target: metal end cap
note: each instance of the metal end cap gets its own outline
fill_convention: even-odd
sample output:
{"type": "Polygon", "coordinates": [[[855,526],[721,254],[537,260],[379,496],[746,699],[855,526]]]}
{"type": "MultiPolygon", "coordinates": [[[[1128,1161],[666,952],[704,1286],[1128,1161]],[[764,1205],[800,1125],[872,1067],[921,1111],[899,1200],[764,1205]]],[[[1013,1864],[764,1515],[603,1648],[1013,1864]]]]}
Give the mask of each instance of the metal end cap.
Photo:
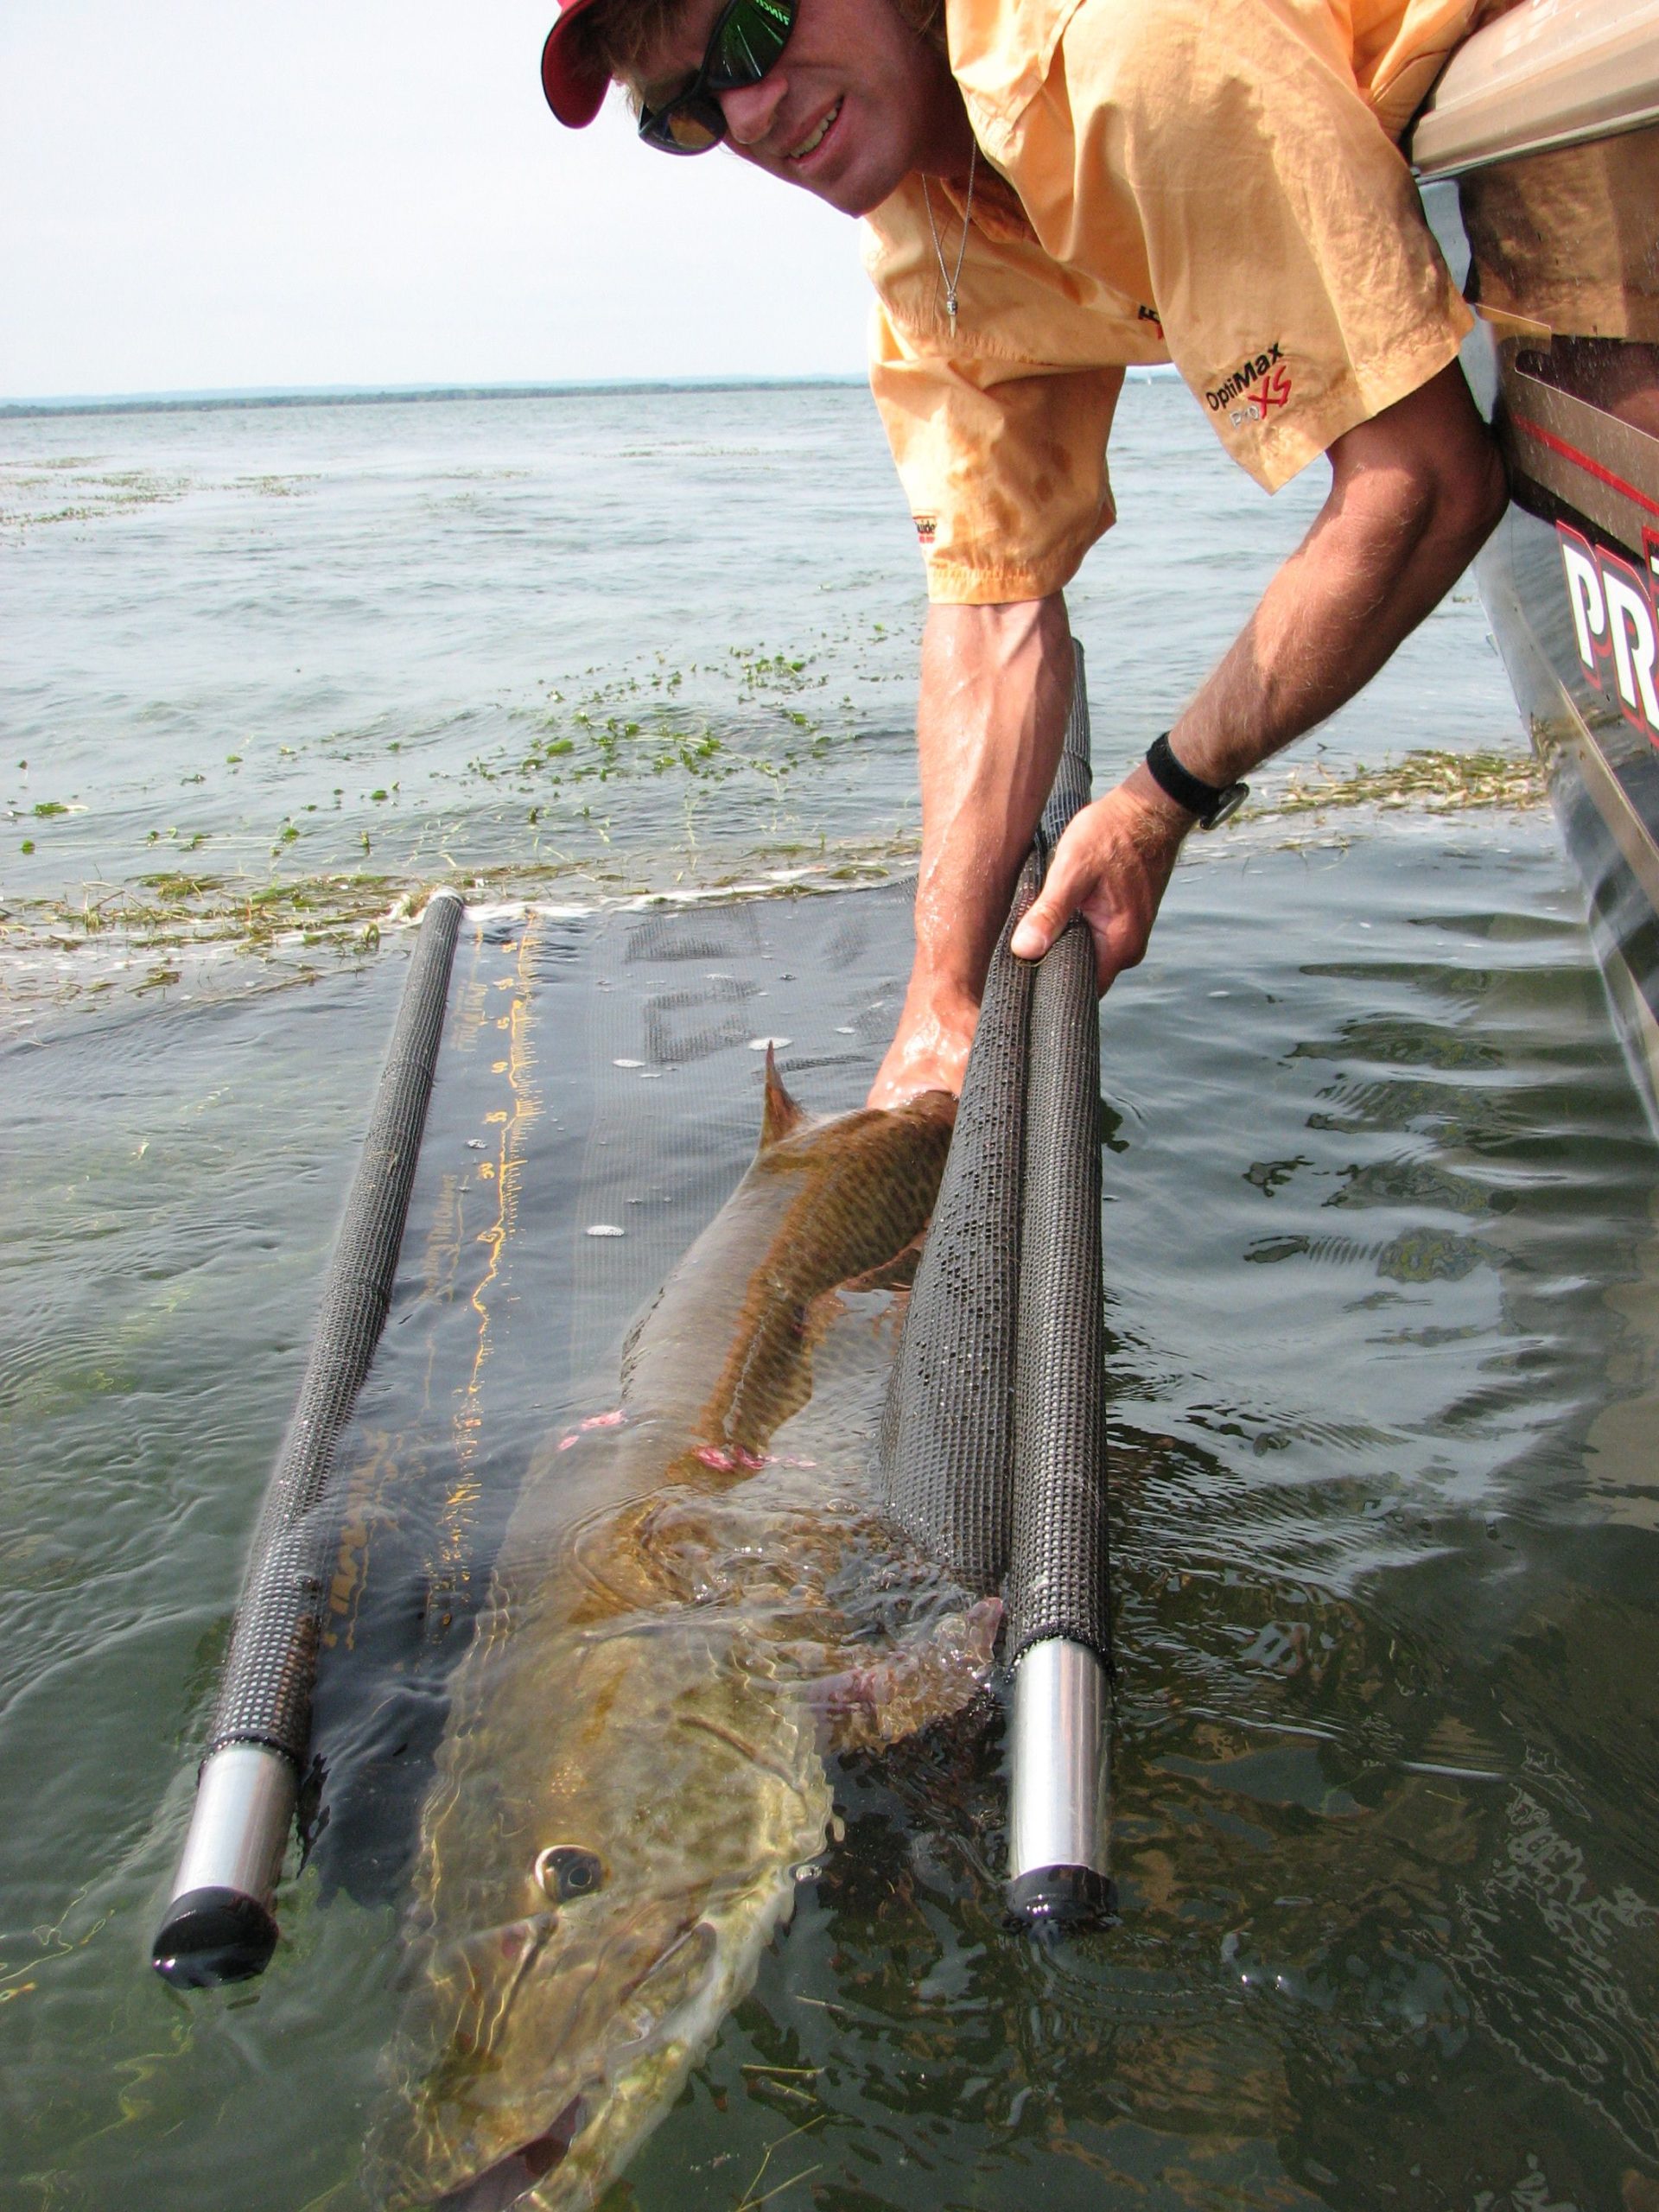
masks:
{"type": "Polygon", "coordinates": [[[172,1986],[181,1988],[202,1987],[251,1978],[263,1971],[273,1954],[280,1933],[275,1917],[255,1898],[231,1889],[211,1887],[189,1891],[173,1900],[152,1949],[152,1966],[172,1986]]]}
{"type": "Polygon", "coordinates": [[[1011,1923],[1018,1929],[1052,1926],[1070,1929],[1097,1928],[1114,1923],[1117,1916],[1116,1887],[1110,1878],[1085,1866],[1056,1865],[1030,1870],[1008,1882],[1005,1893],[1011,1923]]]}

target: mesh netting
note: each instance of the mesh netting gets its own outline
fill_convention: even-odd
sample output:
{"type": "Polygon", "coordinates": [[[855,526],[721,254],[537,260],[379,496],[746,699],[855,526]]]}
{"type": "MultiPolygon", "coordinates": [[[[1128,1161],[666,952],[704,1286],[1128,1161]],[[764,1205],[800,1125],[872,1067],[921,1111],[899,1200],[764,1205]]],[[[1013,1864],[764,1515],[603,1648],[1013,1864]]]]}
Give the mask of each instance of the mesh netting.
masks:
{"type": "Polygon", "coordinates": [[[1014,1521],[1006,1592],[1008,1611],[1007,1657],[1011,1664],[1032,1643],[1062,1636],[1109,1655],[1103,1316],[1102,1268],[1098,1012],[1092,936],[1084,924],[1074,919],[1039,964],[1033,996],[1031,1063],[1027,1095],[1014,1457],[1014,1521]]]}
{"type": "Polygon", "coordinates": [[[1065,1635],[1108,1656],[1109,1647],[1100,1195],[1098,1014],[1090,937],[1076,922],[1034,968],[1007,952],[1011,928],[1035,895],[1047,855],[1090,792],[1090,738],[1082,652],[1077,647],[1073,703],[1053,788],[989,973],[946,1174],[913,1293],[880,1434],[880,1467],[889,1510],[913,1539],[969,1586],[1007,1596],[1010,1660],[1042,1637],[1065,1635]]]}
{"type": "MultiPolygon", "coordinates": [[[[766,1039],[791,1089],[810,1110],[834,1113],[861,1103],[901,1006],[912,951],[911,886],[609,915],[469,913],[455,967],[391,1318],[312,1515],[277,1518],[269,1563],[250,1587],[290,1594],[284,1618],[310,1625],[324,1576],[307,1832],[321,1876],[365,1897],[397,1895],[447,1707],[450,1676],[490,1578],[503,1527],[530,1471],[564,1467],[560,1437],[617,1403],[618,1353],[631,1319],[728,1197],[756,1144],[766,1039]]],[[[1020,1255],[1028,1115],[1052,1111],[1024,1070],[1054,1057],[1046,986],[1028,1037],[1039,971],[1002,948],[995,962],[952,1154],[887,1408],[882,1493],[919,1548],[979,1590],[1052,1586],[1045,1569],[1022,1570],[1013,1472],[1028,1448],[1016,1439],[1020,1255]]],[[[1078,1563],[1061,1618],[1071,1634],[1092,1590],[1094,1643],[1104,1646],[1103,1532],[1097,1454],[1077,1495],[1054,1496],[1087,1517],[1059,1546],[1078,1563]]],[[[1059,1338],[1055,1375],[1025,1419],[1042,1424],[1052,1392],[1099,1392],[1100,1359],[1059,1338]]],[[[1046,829],[1087,797],[1087,727],[1077,711],[1046,829]]],[[[1093,1186],[1076,1167],[1079,1108],[1058,1147],[1050,1204],[1091,1210],[1093,1186]]],[[[1087,1098],[1092,1148],[1096,1081],[1074,1035],[1070,1098],[1087,1098]]],[[[1074,974],[1057,995],[1093,1018],[1092,998],[1074,974]]],[[[1083,1306],[1100,1294],[1098,1258],[1078,1262],[1083,1306]]],[[[295,1642],[276,1645],[302,1681],[308,1652],[295,1642]]],[[[851,1428],[872,1433],[874,1406],[851,1428]]]]}
{"type": "Polygon", "coordinates": [[[207,1747],[210,1752],[232,1743],[264,1744],[302,1764],[307,1749],[310,1693],[327,1554],[335,1532],[330,1516],[317,1510],[327,1487],[337,1442],[370,1365],[388,1310],[445,1012],[450,969],[462,911],[459,897],[442,893],[432,899],[423,920],[323,1294],[301,1395],[270,1483],[238,1611],[207,1747]]]}
{"type": "MultiPolygon", "coordinates": [[[[809,1112],[836,1115],[862,1104],[902,1004],[912,951],[913,882],[639,912],[468,912],[463,929],[391,1315],[337,1458],[321,1513],[333,1549],[312,1712],[312,1793],[305,1808],[312,1863],[326,1890],[340,1885],[364,1900],[402,1897],[455,1665],[488,1592],[507,1519],[528,1485],[539,1485],[554,1516],[584,1454],[558,1446],[580,1422],[618,1405],[620,1351],[632,1322],[728,1198],[757,1147],[768,1038],[785,1084],[809,1112]]],[[[785,1450],[856,1466],[874,1432],[894,1328],[884,1322],[870,1344],[880,1357],[868,1379],[829,1368],[833,1339],[814,1355],[815,1403],[802,1414],[834,1431],[835,1450],[798,1438],[785,1450]]]]}
{"type": "Polygon", "coordinates": [[[944,1177],[916,1280],[887,1404],[879,1447],[888,1511],[907,1534],[967,1586],[985,1593],[1001,1588],[1012,1522],[1017,1283],[1027,1052],[1034,968],[1007,952],[1007,938],[1039,887],[1039,867],[1035,854],[1025,864],[1009,918],[992,959],[944,1177]]]}

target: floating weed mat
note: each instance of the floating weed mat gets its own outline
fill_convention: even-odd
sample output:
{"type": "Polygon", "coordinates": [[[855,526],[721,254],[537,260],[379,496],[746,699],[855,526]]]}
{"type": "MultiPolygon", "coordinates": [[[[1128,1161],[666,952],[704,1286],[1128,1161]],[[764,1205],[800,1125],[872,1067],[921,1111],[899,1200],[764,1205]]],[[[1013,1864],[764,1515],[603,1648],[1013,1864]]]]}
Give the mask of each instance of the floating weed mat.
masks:
{"type": "Polygon", "coordinates": [[[244,989],[255,982],[310,982],[329,967],[371,957],[379,950],[382,931],[397,934],[414,925],[433,891],[453,885],[477,906],[544,906],[575,911],[622,907],[683,909],[710,898],[776,899],[891,883],[914,869],[918,840],[896,833],[871,840],[777,842],[751,855],[737,868],[688,884],[683,868],[666,885],[620,855],[616,864],[512,864],[420,877],[390,872],[352,871],[283,880],[179,869],[152,873],[127,884],[88,884],[76,896],[10,899],[0,906],[0,996],[16,1014],[41,1004],[64,1006],[118,992],[142,996],[186,985],[194,995],[244,989]]]}
{"type": "Polygon", "coordinates": [[[186,987],[191,995],[210,996],[266,984],[314,981],[325,969],[365,957],[378,950],[382,928],[409,925],[425,902],[428,888],[385,875],[362,874],[277,882],[171,870],[124,885],[88,884],[77,899],[12,899],[0,912],[0,995],[11,1016],[26,1022],[39,1006],[63,1007],[116,995],[144,997],[186,987]]]}
{"type": "Polygon", "coordinates": [[[0,461],[0,536],[54,524],[91,523],[180,500],[197,491],[226,491],[270,498],[294,497],[321,480],[315,474],[259,474],[212,480],[179,469],[114,468],[99,456],[71,454],[21,463],[0,461]]]}
{"type": "MultiPolygon", "coordinates": [[[[912,831],[897,830],[874,837],[775,839],[750,846],[727,866],[683,848],[555,855],[484,867],[421,870],[345,870],[283,877],[171,868],[120,883],[92,883],[59,897],[13,897],[0,906],[0,987],[15,1007],[41,1001],[60,1005],[112,990],[162,991],[196,976],[189,970],[206,957],[249,956],[303,977],[317,973],[316,959],[364,958],[378,950],[382,929],[406,927],[440,885],[457,885],[473,903],[548,902],[592,908],[659,899],[671,905],[714,894],[771,896],[877,885],[914,869],[919,842],[912,831]]],[[[1235,835],[1304,815],[1316,839],[1327,816],[1370,806],[1402,816],[1536,808],[1547,796],[1541,771],[1531,755],[1421,749],[1376,770],[1294,767],[1282,785],[1243,811],[1235,835]]],[[[1212,860],[1227,849],[1229,839],[1207,849],[1212,860]]]]}
{"type": "Polygon", "coordinates": [[[147,469],[108,469],[91,457],[70,456],[26,465],[0,465],[0,533],[51,524],[94,521],[108,516],[125,514],[182,498],[192,486],[187,476],[147,469]]]}
{"type": "Polygon", "coordinates": [[[128,885],[87,885],[79,899],[14,899],[0,914],[0,937],[13,946],[29,943],[67,952],[111,938],[141,947],[183,946],[233,941],[257,950],[293,934],[318,941],[404,917],[423,891],[390,875],[359,872],[282,881],[168,870],[146,875],[128,885]]]}
{"type": "Polygon", "coordinates": [[[1465,754],[1427,749],[1409,753],[1400,761],[1340,775],[1321,767],[1292,769],[1284,789],[1262,805],[1249,809],[1247,817],[1293,815],[1368,805],[1397,809],[1416,808],[1436,813],[1483,808],[1530,808],[1541,804],[1548,795],[1541,769],[1534,755],[1481,751],[1465,754]]]}

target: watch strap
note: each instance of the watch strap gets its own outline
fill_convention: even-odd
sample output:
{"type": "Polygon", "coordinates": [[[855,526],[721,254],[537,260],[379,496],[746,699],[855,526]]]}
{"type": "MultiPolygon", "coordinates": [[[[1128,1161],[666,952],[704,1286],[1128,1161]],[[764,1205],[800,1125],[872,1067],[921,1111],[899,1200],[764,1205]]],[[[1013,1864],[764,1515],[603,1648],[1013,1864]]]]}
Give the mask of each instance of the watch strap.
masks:
{"type": "Polygon", "coordinates": [[[1145,756],[1147,766],[1154,781],[1173,802],[1195,817],[1203,828],[1211,828],[1236,811],[1248,795],[1249,786],[1242,782],[1219,788],[1194,775],[1178,760],[1169,743],[1169,732],[1164,732],[1154,742],[1145,756]]]}

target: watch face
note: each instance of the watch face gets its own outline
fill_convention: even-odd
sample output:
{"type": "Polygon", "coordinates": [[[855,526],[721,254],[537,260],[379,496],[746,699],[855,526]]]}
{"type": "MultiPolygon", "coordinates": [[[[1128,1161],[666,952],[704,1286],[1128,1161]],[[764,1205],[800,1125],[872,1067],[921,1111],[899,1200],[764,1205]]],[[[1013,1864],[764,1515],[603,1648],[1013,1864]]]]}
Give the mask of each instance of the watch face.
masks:
{"type": "Polygon", "coordinates": [[[1249,795],[1249,786],[1245,783],[1238,781],[1222,793],[1214,810],[1203,825],[1205,829],[1213,829],[1228,820],[1238,811],[1249,795]]]}

